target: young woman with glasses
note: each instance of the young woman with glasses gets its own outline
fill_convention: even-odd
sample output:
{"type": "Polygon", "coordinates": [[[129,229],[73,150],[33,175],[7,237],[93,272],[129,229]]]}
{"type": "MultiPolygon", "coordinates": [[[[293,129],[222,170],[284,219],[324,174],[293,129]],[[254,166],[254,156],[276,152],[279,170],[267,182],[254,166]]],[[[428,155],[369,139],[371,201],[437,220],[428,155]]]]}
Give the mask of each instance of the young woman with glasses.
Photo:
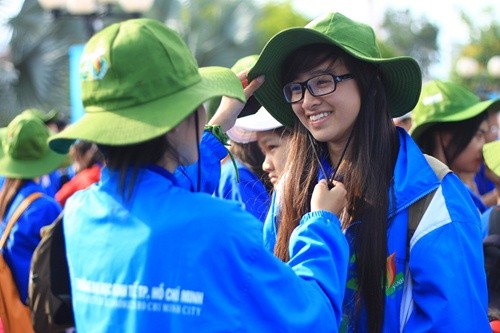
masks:
{"type": "Polygon", "coordinates": [[[257,100],[278,120],[293,130],[285,174],[273,200],[271,211],[265,223],[265,245],[283,261],[289,261],[289,239],[299,224],[301,214],[309,210],[309,202],[314,186],[323,178],[332,186],[341,181],[347,190],[347,207],[337,216],[350,245],[350,262],[344,299],[341,332],[421,332],[440,331],[483,332],[489,329],[487,314],[487,293],[482,258],[482,248],[479,216],[462,183],[454,174],[448,172],[441,181],[420,150],[404,129],[394,126],[392,119],[410,112],[418,101],[421,88],[421,72],[415,60],[409,57],[381,58],[373,30],[338,13],[330,13],[316,19],[303,28],[291,28],[278,33],[267,44],[249,75],[250,80],[264,73],[267,81],[255,92],[257,100]],[[409,207],[434,190],[434,195],[413,236],[408,238],[409,207]]]}

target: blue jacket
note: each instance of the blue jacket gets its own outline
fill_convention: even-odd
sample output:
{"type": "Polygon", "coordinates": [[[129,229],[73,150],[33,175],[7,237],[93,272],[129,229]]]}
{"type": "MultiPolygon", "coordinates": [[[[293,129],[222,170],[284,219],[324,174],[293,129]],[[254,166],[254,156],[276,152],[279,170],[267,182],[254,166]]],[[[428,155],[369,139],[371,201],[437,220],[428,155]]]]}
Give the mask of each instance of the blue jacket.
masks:
{"type": "Polygon", "coordinates": [[[270,202],[270,195],[262,181],[251,170],[238,160],[236,161],[239,177],[239,183],[238,181],[233,163],[230,160],[222,164],[220,181],[219,185],[214,194],[217,197],[236,201],[241,203],[243,208],[251,213],[256,217],[263,222],[265,220],[268,210],[270,202]]]}
{"type": "MultiPolygon", "coordinates": [[[[61,211],[61,206],[51,197],[46,194],[35,200],[23,213],[12,230],[3,251],[6,262],[11,270],[22,301],[26,302],[27,298],[30,266],[32,255],[41,238],[40,233],[41,228],[52,223],[57,218],[61,211]]],[[[18,206],[26,197],[35,192],[39,192],[44,193],[44,189],[38,184],[32,181],[28,181],[20,190],[13,200],[5,216],[0,225],[0,234],[2,234],[10,218],[18,206]]]]}
{"type": "Polygon", "coordinates": [[[337,332],[341,317],[341,307],[347,270],[348,247],[337,218],[331,213],[320,211],[306,214],[292,236],[290,245],[291,257],[289,266],[281,262],[262,247],[262,223],[232,201],[216,199],[205,193],[193,193],[176,185],[176,179],[166,171],[155,168],[141,169],[131,199],[127,202],[117,190],[120,176],[104,167],[100,183],[73,195],[65,205],[64,228],[71,281],[77,332],[245,332],[337,332]]]}
{"type": "MultiPolygon", "coordinates": [[[[386,303],[384,327],[383,332],[490,332],[487,314],[487,289],[483,261],[481,225],[478,212],[465,186],[454,174],[450,173],[440,182],[415,143],[403,130],[399,130],[400,148],[395,168],[393,189],[396,202],[391,202],[388,217],[393,220],[388,229],[388,249],[387,256],[388,284],[386,288],[386,303]],[[436,193],[410,242],[409,272],[406,272],[407,264],[407,235],[408,207],[417,200],[437,188],[436,193]]],[[[352,311],[353,298],[356,287],[356,261],[351,247],[351,257],[347,283],[341,332],[352,332],[349,315],[352,311]]],[[[264,226],[264,244],[271,252],[274,247],[276,236],[276,217],[279,213],[278,199],[274,197],[270,212],[264,226]]],[[[349,227],[345,232],[347,239],[352,240],[355,236],[349,227]]],[[[366,332],[366,327],[362,318],[360,332],[366,332]]]]}

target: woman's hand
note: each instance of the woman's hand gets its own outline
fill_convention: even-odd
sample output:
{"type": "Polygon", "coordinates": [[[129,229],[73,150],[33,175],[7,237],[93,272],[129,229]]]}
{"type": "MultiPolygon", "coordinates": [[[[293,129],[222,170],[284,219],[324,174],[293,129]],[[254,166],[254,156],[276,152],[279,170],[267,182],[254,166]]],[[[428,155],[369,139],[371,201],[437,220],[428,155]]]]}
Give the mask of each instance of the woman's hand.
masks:
{"type": "MultiPolygon", "coordinates": [[[[237,117],[242,110],[245,104],[236,99],[227,97],[222,97],[221,102],[216,112],[212,117],[208,123],[210,125],[219,125],[224,132],[226,132],[234,126],[237,117]]],[[[239,73],[238,76],[243,85],[245,97],[247,99],[261,86],[264,81],[264,76],[260,76],[255,79],[249,83],[248,82],[247,74],[249,70],[246,70],[239,73]]]]}
{"type": "Polygon", "coordinates": [[[346,195],[346,190],[344,185],[340,182],[334,182],[334,187],[330,190],[325,179],[322,179],[315,187],[311,199],[311,211],[324,210],[329,211],[338,216],[347,204],[346,195]]]}

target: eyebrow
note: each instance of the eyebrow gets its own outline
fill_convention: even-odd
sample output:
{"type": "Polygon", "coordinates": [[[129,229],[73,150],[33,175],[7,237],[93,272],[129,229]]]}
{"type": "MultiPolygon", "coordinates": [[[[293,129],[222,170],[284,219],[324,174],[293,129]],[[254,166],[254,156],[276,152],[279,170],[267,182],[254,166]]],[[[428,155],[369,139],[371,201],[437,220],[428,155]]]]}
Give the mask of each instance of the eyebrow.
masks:
{"type": "Polygon", "coordinates": [[[337,75],[338,69],[337,71],[338,68],[341,64],[343,64],[336,61],[334,63],[329,65],[325,67],[314,69],[315,70],[305,72],[300,75],[302,75],[306,74],[306,73],[313,76],[319,75],[327,73],[330,74],[337,75]]]}

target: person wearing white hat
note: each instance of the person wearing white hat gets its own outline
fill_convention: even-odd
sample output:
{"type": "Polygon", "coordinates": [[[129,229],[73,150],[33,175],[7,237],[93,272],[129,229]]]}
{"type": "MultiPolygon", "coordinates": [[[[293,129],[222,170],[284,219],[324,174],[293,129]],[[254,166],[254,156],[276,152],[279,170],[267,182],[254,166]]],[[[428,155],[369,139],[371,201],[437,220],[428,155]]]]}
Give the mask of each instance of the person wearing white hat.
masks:
{"type": "Polygon", "coordinates": [[[270,200],[270,194],[277,185],[285,165],[288,149],[288,140],[291,132],[272,116],[262,107],[256,112],[237,119],[234,126],[226,133],[231,141],[231,150],[235,158],[236,169],[228,159],[222,164],[219,186],[214,195],[218,197],[239,201],[251,213],[264,222],[269,210],[270,200]]]}
{"type": "Polygon", "coordinates": [[[288,142],[291,134],[291,130],[287,128],[277,120],[262,106],[255,114],[240,118],[236,120],[235,126],[228,131],[228,135],[232,141],[242,143],[253,142],[257,142],[261,150],[265,157],[262,167],[264,171],[268,174],[270,181],[275,189],[284,170],[288,151],[288,142]]]}

